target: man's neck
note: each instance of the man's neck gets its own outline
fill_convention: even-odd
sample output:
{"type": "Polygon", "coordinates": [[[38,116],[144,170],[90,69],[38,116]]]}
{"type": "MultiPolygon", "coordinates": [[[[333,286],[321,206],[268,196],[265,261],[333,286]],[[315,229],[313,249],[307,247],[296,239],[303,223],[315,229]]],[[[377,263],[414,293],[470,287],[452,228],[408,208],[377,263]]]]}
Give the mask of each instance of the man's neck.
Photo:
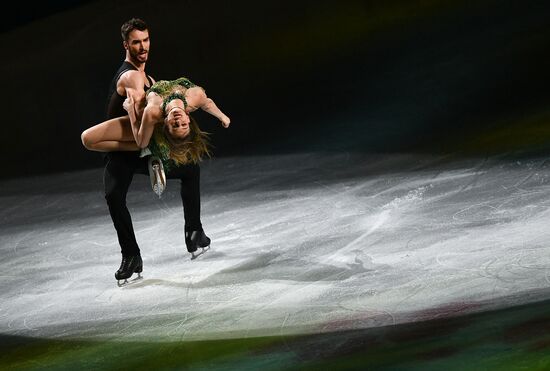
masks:
{"type": "Polygon", "coordinates": [[[145,63],[138,63],[131,60],[130,58],[126,57],[125,62],[127,62],[131,64],[139,71],[144,71],[145,69],[145,63]]]}

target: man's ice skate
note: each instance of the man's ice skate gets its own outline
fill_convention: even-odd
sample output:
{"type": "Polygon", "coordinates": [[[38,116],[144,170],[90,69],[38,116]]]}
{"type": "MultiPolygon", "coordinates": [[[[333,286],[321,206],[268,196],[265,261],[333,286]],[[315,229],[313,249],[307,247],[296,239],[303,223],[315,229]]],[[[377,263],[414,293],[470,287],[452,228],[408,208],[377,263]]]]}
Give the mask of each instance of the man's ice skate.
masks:
{"type": "Polygon", "coordinates": [[[141,273],[143,269],[143,264],[142,259],[140,255],[135,255],[133,256],[123,256],[122,261],[120,267],[115,274],[115,278],[117,279],[117,283],[119,287],[123,286],[129,283],[142,279],[141,273]],[[137,273],[137,277],[134,278],[129,281],[128,280],[135,273],[137,273]]]}
{"type": "Polygon", "coordinates": [[[195,259],[209,250],[211,241],[209,237],[207,237],[202,229],[199,230],[189,231],[185,230],[185,240],[188,252],[192,253],[191,254],[191,260],[195,259]]]}
{"type": "Polygon", "coordinates": [[[151,184],[153,190],[160,198],[162,194],[166,187],[166,178],[164,169],[162,161],[158,157],[152,156],[149,159],[148,166],[151,184]]]}
{"type": "Polygon", "coordinates": [[[193,260],[195,259],[206,252],[210,249],[210,247],[209,245],[205,247],[201,247],[199,251],[199,249],[195,250],[197,251],[191,252],[191,260],[193,260]]]}

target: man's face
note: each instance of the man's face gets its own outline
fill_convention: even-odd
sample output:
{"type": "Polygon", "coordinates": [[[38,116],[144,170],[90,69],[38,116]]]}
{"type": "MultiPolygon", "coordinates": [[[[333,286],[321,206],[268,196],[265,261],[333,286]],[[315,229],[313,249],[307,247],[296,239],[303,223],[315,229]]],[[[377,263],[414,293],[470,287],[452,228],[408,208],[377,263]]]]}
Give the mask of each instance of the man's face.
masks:
{"type": "Polygon", "coordinates": [[[146,62],[148,58],[148,54],[150,45],[150,42],[148,30],[142,31],[137,30],[133,30],[129,33],[128,40],[124,42],[124,46],[127,50],[130,56],[130,59],[135,62],[140,64],[146,62]]]}

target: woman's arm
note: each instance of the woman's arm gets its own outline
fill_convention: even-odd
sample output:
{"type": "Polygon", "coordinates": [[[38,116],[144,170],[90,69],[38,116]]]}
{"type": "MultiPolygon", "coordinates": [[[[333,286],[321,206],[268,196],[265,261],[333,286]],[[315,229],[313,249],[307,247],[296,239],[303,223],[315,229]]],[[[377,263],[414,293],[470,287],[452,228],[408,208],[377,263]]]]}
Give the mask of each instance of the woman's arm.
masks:
{"type": "Polygon", "coordinates": [[[213,115],[219,119],[224,127],[228,128],[230,124],[230,120],[229,117],[224,114],[217,106],[214,101],[210,98],[206,98],[206,102],[201,106],[201,109],[208,113],[213,115]]]}
{"type": "Polygon", "coordinates": [[[141,118],[136,110],[136,106],[134,98],[134,92],[127,89],[127,98],[124,103],[124,108],[127,110],[131,125],[133,135],[137,145],[141,148],[147,147],[149,143],[154,130],[155,124],[162,121],[162,111],[159,104],[163,100],[155,93],[150,93],[147,98],[147,103],[143,111],[141,118]]]}
{"type": "Polygon", "coordinates": [[[208,113],[214,116],[220,120],[222,125],[226,128],[228,128],[230,124],[230,119],[220,110],[212,99],[207,97],[205,91],[200,87],[196,86],[187,90],[186,95],[186,99],[189,107],[189,111],[193,111],[199,108],[208,113]]]}

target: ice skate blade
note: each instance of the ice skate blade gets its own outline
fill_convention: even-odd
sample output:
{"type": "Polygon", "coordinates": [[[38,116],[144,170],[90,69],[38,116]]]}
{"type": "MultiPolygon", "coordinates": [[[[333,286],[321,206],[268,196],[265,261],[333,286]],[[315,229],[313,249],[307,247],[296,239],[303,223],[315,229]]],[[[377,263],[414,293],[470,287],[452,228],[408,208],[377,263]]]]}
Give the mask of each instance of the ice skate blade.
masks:
{"type": "Polygon", "coordinates": [[[153,186],[153,190],[158,196],[160,199],[165,187],[163,185],[161,176],[158,165],[154,165],[153,167],[155,174],[156,179],[156,183],[153,186]]]}
{"type": "Polygon", "coordinates": [[[195,260],[197,258],[202,255],[210,249],[210,244],[209,246],[202,248],[199,249],[202,251],[197,250],[197,251],[191,253],[191,260],[195,260]]]}
{"type": "Polygon", "coordinates": [[[160,199],[162,194],[166,188],[166,178],[163,165],[161,161],[157,157],[151,156],[149,159],[148,164],[151,186],[153,191],[160,199]]]}
{"type": "Polygon", "coordinates": [[[137,273],[137,277],[121,280],[117,280],[117,285],[118,287],[122,287],[130,285],[144,278],[141,275],[141,273],[137,273]]]}

